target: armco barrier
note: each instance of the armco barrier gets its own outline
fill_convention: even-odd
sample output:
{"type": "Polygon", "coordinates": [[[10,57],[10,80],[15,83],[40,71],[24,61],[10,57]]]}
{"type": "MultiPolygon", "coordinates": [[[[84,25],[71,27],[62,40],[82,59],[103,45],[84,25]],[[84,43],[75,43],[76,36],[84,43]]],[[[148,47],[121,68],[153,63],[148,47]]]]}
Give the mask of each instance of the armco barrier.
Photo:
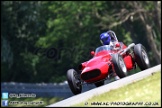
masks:
{"type": "MultiPolygon", "coordinates": [[[[63,82],[65,83],[58,83],[60,84],[52,83],[24,83],[8,82],[1,82],[1,92],[16,93],[32,93],[36,94],[37,97],[61,97],[65,99],[66,98],[73,96],[73,95],[67,83],[67,81],[63,82]]],[[[82,90],[83,88],[82,93],[86,91],[90,90],[97,87],[94,86],[94,84],[89,84],[87,85],[83,85],[82,90]]],[[[106,84],[110,82],[112,82],[107,80],[106,79],[105,84],[106,84]]]]}
{"type": "MultiPolygon", "coordinates": [[[[62,83],[58,84],[52,83],[17,83],[13,82],[7,83],[8,82],[5,82],[1,83],[1,92],[16,93],[32,93],[36,94],[37,97],[61,97],[65,99],[66,98],[73,96],[73,95],[67,83],[62,83]]],[[[83,90],[83,92],[91,89],[95,87],[94,85],[84,85],[83,90]]]]}

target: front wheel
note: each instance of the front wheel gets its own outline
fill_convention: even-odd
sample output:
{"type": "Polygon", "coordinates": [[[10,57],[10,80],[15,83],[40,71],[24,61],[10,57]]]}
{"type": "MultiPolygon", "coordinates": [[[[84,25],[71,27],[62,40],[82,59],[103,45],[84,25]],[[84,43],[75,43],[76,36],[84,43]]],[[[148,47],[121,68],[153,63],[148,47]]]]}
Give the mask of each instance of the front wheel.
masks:
{"type": "Polygon", "coordinates": [[[144,70],[150,67],[149,59],[144,46],[142,44],[138,44],[134,46],[134,50],[135,60],[141,70],[144,70]]]}
{"type": "Polygon", "coordinates": [[[81,81],[80,81],[78,73],[73,69],[69,69],[67,72],[67,77],[68,83],[70,88],[74,95],[75,93],[75,95],[81,93],[82,89],[81,81]]]}
{"type": "Polygon", "coordinates": [[[123,59],[121,55],[117,54],[113,54],[112,56],[112,60],[114,67],[114,69],[117,75],[121,78],[128,76],[127,75],[127,69],[123,59]]]}

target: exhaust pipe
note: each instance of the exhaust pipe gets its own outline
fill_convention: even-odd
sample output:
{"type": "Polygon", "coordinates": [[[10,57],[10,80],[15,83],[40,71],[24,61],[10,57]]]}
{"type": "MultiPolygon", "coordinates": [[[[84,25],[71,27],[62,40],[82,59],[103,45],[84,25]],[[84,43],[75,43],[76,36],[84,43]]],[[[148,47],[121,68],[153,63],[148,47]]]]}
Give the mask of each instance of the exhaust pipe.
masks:
{"type": "Polygon", "coordinates": [[[125,49],[118,52],[118,53],[122,55],[123,54],[129,50],[131,48],[135,46],[135,44],[133,43],[131,44],[125,49]]]}

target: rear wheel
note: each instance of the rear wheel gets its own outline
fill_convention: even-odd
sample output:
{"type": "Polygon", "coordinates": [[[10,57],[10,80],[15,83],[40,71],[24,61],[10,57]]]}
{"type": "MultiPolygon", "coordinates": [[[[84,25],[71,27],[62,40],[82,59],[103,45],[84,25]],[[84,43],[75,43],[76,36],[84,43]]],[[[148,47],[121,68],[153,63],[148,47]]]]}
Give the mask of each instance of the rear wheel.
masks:
{"type": "Polygon", "coordinates": [[[104,81],[98,81],[100,82],[96,82],[95,85],[97,87],[104,85],[104,81]]]}
{"type": "Polygon", "coordinates": [[[128,76],[127,75],[127,69],[123,59],[121,55],[117,54],[113,54],[112,56],[112,60],[114,67],[114,69],[117,75],[121,78],[128,76]]]}
{"type": "Polygon", "coordinates": [[[144,70],[150,67],[149,59],[144,46],[142,44],[138,44],[134,46],[134,50],[135,60],[141,70],[144,70]]]}
{"type": "Polygon", "coordinates": [[[69,69],[67,72],[67,77],[68,83],[70,88],[74,95],[75,93],[75,95],[81,93],[82,89],[82,87],[81,82],[79,78],[79,74],[73,69],[69,69]]]}

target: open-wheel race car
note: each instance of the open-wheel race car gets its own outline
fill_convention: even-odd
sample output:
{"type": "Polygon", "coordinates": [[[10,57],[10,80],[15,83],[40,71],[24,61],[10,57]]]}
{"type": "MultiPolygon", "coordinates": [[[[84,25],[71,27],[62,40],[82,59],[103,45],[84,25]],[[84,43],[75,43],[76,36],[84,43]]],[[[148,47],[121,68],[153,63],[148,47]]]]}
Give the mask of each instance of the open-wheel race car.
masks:
{"type": "Polygon", "coordinates": [[[116,49],[109,45],[104,45],[97,48],[96,49],[95,51],[91,51],[91,55],[94,57],[88,61],[81,63],[78,67],[79,72],[73,69],[69,69],[67,72],[67,80],[70,88],[73,93],[73,94],[77,94],[81,93],[83,84],[95,84],[96,88],[97,87],[104,85],[104,81],[110,77],[113,77],[118,76],[119,78],[123,78],[127,76],[129,71],[136,69],[137,64],[141,70],[144,70],[150,67],[149,59],[144,46],[141,44],[135,44],[133,43],[128,46],[127,46],[121,42],[117,42],[119,43],[114,46],[118,48],[116,49]]]}

